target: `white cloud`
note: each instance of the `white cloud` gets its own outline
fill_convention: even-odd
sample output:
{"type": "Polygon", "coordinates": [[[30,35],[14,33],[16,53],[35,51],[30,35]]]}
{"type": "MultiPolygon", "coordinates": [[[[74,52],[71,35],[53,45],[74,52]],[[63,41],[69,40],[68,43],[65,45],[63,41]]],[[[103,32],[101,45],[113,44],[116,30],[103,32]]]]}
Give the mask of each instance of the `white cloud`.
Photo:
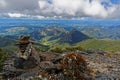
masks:
{"type": "Polygon", "coordinates": [[[104,19],[113,18],[111,19],[115,18],[119,18],[120,20],[120,6],[119,6],[120,4],[114,4],[109,1],[111,0],[48,0],[50,1],[46,0],[0,0],[0,13],[8,13],[8,16],[11,17],[32,17],[37,18],[35,17],[40,18],[82,18],[87,17],[88,19],[88,17],[104,19]],[[106,4],[103,4],[104,3],[106,4]]]}
{"type": "Polygon", "coordinates": [[[45,19],[45,17],[44,16],[36,15],[29,15],[18,13],[8,13],[8,17],[13,18],[36,18],[41,19],[45,19]]]}
{"type": "Polygon", "coordinates": [[[48,6],[49,6],[48,2],[44,0],[45,1],[40,1],[38,2],[39,4],[40,9],[43,9],[47,7],[48,6]]]}
{"type": "Polygon", "coordinates": [[[103,17],[101,18],[107,17],[107,11],[104,7],[104,6],[99,3],[99,1],[94,1],[90,3],[86,3],[85,6],[87,7],[85,7],[83,12],[87,15],[95,17],[103,17]]]}
{"type": "Polygon", "coordinates": [[[12,18],[14,17],[17,18],[23,17],[27,17],[28,16],[23,14],[17,13],[8,13],[8,16],[12,18]]]}
{"type": "Polygon", "coordinates": [[[36,15],[37,16],[32,16],[32,18],[44,19],[46,18],[44,16],[36,15]]]}
{"type": "MultiPolygon", "coordinates": [[[[108,0],[91,0],[91,2],[88,0],[52,0],[52,4],[51,4],[44,0],[45,1],[41,0],[43,1],[39,1],[39,5],[43,7],[40,7],[41,14],[42,12],[46,14],[43,16],[47,15],[47,13],[50,14],[54,13],[54,15],[56,15],[66,17],[82,17],[86,16],[86,17],[101,18],[116,18],[116,17],[114,14],[114,12],[117,11],[118,4],[117,6],[113,4],[108,0]],[[105,2],[109,5],[104,5],[101,3],[105,2]],[[115,16],[113,17],[112,17],[113,15],[115,16]]],[[[117,17],[120,17],[120,15],[118,16],[117,17]]]]}

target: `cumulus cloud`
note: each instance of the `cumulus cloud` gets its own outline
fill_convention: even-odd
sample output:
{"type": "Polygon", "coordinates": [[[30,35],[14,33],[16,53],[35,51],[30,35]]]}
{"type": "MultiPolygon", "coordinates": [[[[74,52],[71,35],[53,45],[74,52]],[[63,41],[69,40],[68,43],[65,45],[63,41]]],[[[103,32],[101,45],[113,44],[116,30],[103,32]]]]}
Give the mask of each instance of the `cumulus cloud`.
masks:
{"type": "Polygon", "coordinates": [[[119,18],[120,20],[120,13],[119,15],[120,9],[120,4],[114,4],[110,1],[112,0],[0,0],[0,12],[1,14],[5,14],[7,13],[9,17],[25,17],[42,18],[40,19],[47,18],[83,18],[81,19],[88,17],[104,19],[113,18],[111,19],[116,18],[114,19],[119,18]]]}
{"type": "Polygon", "coordinates": [[[26,17],[27,15],[22,14],[18,13],[8,13],[8,16],[13,17],[19,18],[22,17],[26,17]]]}
{"type": "Polygon", "coordinates": [[[101,18],[116,18],[120,17],[120,15],[119,14],[115,14],[115,12],[116,12],[120,13],[118,11],[120,10],[119,8],[119,4],[113,4],[109,1],[111,0],[52,0],[52,3],[47,2],[49,1],[43,0],[45,1],[41,0],[43,1],[39,1],[39,5],[41,12],[41,13],[46,14],[43,16],[49,15],[47,14],[52,14],[57,16],[61,16],[69,18],[72,17],[86,17],[101,18]]]}
{"type": "Polygon", "coordinates": [[[36,15],[31,15],[33,16],[24,14],[18,13],[8,13],[5,15],[7,15],[12,18],[36,18],[41,19],[45,19],[45,17],[44,16],[36,15]]]}

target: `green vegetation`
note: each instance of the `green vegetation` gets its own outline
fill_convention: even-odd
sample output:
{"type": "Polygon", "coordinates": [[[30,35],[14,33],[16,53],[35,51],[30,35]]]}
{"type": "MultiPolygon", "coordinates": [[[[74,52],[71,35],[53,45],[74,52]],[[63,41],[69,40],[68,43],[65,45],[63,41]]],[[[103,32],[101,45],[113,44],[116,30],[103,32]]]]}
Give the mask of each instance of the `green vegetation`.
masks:
{"type": "MultiPolygon", "coordinates": [[[[17,47],[14,45],[10,45],[8,46],[7,44],[7,46],[0,48],[0,72],[2,70],[3,64],[7,57],[16,51],[14,50],[17,50],[17,47]]],[[[4,42],[4,41],[3,40],[3,42],[4,42]]]]}
{"type": "Polygon", "coordinates": [[[48,40],[53,36],[47,36],[43,38],[40,40],[40,42],[41,44],[52,47],[53,43],[55,46],[56,44],[58,40],[59,39],[52,40],[48,40]]]}
{"type": "Polygon", "coordinates": [[[67,52],[80,51],[85,51],[85,49],[80,46],[72,46],[68,45],[70,46],[67,45],[62,47],[61,46],[57,46],[49,49],[49,51],[54,52],[60,53],[67,52]]]}
{"type": "Polygon", "coordinates": [[[76,44],[77,45],[78,45],[82,47],[87,50],[88,49],[99,49],[107,51],[112,52],[120,51],[120,41],[107,39],[90,39],[86,40],[76,44]]]}
{"type": "Polygon", "coordinates": [[[29,32],[29,29],[25,27],[13,27],[6,29],[6,33],[5,34],[13,35],[16,34],[20,34],[29,32]]]}
{"type": "Polygon", "coordinates": [[[98,49],[110,52],[115,52],[120,51],[120,44],[119,46],[120,42],[119,40],[104,39],[87,39],[89,40],[85,40],[81,42],[71,45],[67,43],[57,43],[54,41],[48,41],[48,42],[46,41],[44,42],[49,44],[46,46],[49,46],[48,50],[49,49],[48,51],[56,52],[60,53],[64,52],[77,51],[84,51],[89,49],[93,49],[97,50],[98,49]]]}
{"type": "Polygon", "coordinates": [[[6,59],[8,56],[9,54],[10,56],[10,52],[7,52],[7,51],[0,48],[0,72],[2,70],[3,64],[6,59]]]}
{"type": "Polygon", "coordinates": [[[0,47],[2,47],[2,48],[10,45],[14,45],[15,44],[15,40],[13,39],[12,39],[5,37],[0,37],[0,47]]]}

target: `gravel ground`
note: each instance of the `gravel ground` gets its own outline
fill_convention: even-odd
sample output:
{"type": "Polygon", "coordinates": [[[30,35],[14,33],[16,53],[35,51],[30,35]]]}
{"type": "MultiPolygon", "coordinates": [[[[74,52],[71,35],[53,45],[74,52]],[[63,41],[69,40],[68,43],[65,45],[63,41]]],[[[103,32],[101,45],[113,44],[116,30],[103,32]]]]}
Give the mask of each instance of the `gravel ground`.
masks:
{"type": "Polygon", "coordinates": [[[95,54],[83,55],[84,56],[85,56],[87,60],[88,64],[89,62],[89,67],[92,68],[95,74],[94,73],[95,79],[96,80],[120,80],[120,53],[112,53],[114,54],[110,53],[107,53],[104,55],[93,53],[95,54]]]}
{"type": "MultiPolygon", "coordinates": [[[[93,75],[95,78],[95,80],[120,80],[120,52],[116,53],[107,53],[103,55],[103,54],[94,53],[88,54],[83,54],[86,53],[85,51],[82,55],[85,57],[88,64],[88,68],[89,66],[93,71],[93,75]]],[[[5,66],[4,65],[5,70],[6,70],[10,67],[8,67],[10,65],[13,66],[13,62],[12,61],[14,60],[14,56],[11,57],[10,56],[6,62],[5,61],[5,66]],[[7,67],[7,68],[5,68],[6,65],[7,67]]],[[[20,78],[22,76],[29,77],[26,79],[31,80],[29,79],[30,77],[30,76],[35,74],[40,71],[29,71],[31,72],[27,72],[17,77],[20,78]]],[[[51,60],[58,56],[54,56],[56,55],[50,56],[52,55],[48,53],[48,54],[45,55],[45,54],[41,56],[46,57],[46,60],[44,61],[49,61],[49,59],[51,60]]],[[[14,70],[16,71],[18,71],[14,69],[13,70],[14,73],[14,70]]],[[[12,70],[12,68],[9,69],[12,70]]],[[[59,59],[59,56],[58,57],[59,59]]]]}

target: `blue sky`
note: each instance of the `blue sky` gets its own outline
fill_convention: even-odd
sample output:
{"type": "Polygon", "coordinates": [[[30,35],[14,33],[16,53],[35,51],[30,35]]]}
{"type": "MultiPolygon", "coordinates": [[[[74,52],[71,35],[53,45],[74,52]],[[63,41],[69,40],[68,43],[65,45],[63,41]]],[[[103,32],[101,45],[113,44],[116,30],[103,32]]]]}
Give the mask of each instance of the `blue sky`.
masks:
{"type": "Polygon", "coordinates": [[[120,3],[120,0],[111,0],[112,3],[116,4],[120,3]]]}
{"type": "Polygon", "coordinates": [[[86,19],[90,18],[99,19],[120,19],[120,0],[0,0],[0,15],[1,19],[2,17],[19,18],[31,18],[48,19],[86,19]]]}

